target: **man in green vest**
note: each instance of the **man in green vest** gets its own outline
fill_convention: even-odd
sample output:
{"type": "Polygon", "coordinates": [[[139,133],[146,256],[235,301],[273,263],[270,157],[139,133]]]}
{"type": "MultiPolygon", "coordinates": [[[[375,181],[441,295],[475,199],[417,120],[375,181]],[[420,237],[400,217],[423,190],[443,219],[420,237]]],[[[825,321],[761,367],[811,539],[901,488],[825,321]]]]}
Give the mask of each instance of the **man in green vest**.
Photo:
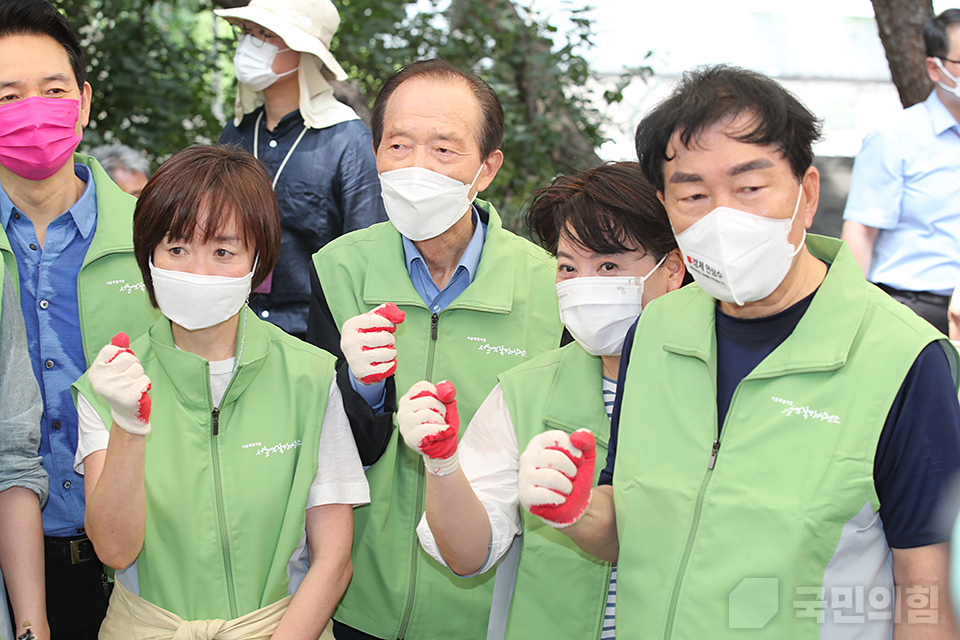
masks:
{"type": "Polygon", "coordinates": [[[502,163],[503,111],[495,93],[483,80],[441,60],[426,60],[405,67],[383,85],[372,110],[373,143],[388,221],[337,238],[314,255],[313,294],[307,339],[344,359],[337,377],[361,455],[371,489],[371,504],[355,510],[354,576],[335,615],[334,633],[338,640],[378,638],[484,640],[491,604],[494,573],[459,578],[421,549],[415,530],[424,510],[425,474],[421,456],[399,442],[393,420],[397,397],[419,381],[458,380],[457,402],[465,423],[496,384],[498,374],[559,345],[562,332],[554,291],[555,262],[537,246],[504,230],[494,206],[474,198],[491,183],[502,163]]]}
{"type": "Polygon", "coordinates": [[[135,199],[122,192],[93,158],[74,153],[90,116],[91,85],[85,81],[86,62],[78,41],[63,16],[46,0],[6,0],[0,4],[0,254],[11,275],[25,321],[29,356],[44,402],[39,453],[50,480],[50,495],[42,513],[44,536],[48,620],[53,640],[96,638],[106,607],[109,586],[101,564],[85,532],[84,482],[73,468],[78,439],[77,416],[69,386],[84,373],[100,349],[118,331],[139,337],[159,315],[150,305],[133,252],[132,219],[135,199]]]}
{"type": "Polygon", "coordinates": [[[618,563],[617,632],[619,638],[955,638],[946,589],[948,532],[938,530],[934,514],[941,489],[960,466],[960,407],[956,399],[957,353],[934,328],[865,280],[848,248],[837,240],[808,235],[819,199],[819,175],[812,163],[812,143],[819,138],[820,123],[793,95],[762,74],[722,65],[687,72],[673,94],[645,117],[637,129],[637,151],[645,175],[657,188],[695,284],[663,297],[646,309],[624,346],[617,403],[601,486],[593,491],[592,439],[588,433],[558,434],[558,445],[527,453],[538,469],[520,469],[520,499],[528,510],[559,528],[588,553],[618,563]]]}

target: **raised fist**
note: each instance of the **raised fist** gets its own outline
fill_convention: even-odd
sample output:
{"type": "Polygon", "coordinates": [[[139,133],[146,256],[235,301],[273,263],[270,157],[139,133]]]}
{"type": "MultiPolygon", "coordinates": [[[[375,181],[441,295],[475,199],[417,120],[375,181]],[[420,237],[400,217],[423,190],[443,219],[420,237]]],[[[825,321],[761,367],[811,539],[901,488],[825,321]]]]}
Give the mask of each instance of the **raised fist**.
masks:
{"type": "Polygon", "coordinates": [[[580,429],[569,435],[565,432],[557,430],[541,433],[533,438],[520,458],[519,471],[519,498],[524,508],[555,528],[562,528],[574,524],[586,510],[591,499],[595,468],[596,448],[593,433],[586,429],[580,429]]]}
{"type": "Polygon", "coordinates": [[[414,384],[400,400],[397,415],[400,432],[406,444],[423,456],[427,470],[434,475],[441,476],[450,474],[459,467],[457,447],[459,423],[455,397],[456,393],[454,385],[448,381],[443,381],[434,386],[431,382],[424,381],[414,384]]]}
{"type": "Polygon", "coordinates": [[[341,349],[353,375],[361,384],[368,385],[377,383],[394,374],[397,365],[394,333],[397,325],[403,322],[405,315],[394,303],[385,303],[369,312],[353,317],[344,322],[341,333],[341,349]]]}
{"type": "Polygon", "coordinates": [[[129,337],[122,332],[114,336],[110,344],[102,348],[88,371],[88,377],[95,392],[105,399],[110,404],[113,421],[120,427],[131,434],[144,435],[150,433],[150,424],[149,420],[151,405],[149,393],[151,382],[144,372],[139,360],[129,348],[129,337]]]}

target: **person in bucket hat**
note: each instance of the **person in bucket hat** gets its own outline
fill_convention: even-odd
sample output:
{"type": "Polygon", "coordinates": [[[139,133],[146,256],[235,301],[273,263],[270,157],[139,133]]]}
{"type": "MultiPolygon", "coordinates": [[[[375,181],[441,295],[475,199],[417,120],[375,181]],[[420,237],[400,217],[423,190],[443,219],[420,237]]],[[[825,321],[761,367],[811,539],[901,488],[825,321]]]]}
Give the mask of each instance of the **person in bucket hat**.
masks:
{"type": "Polygon", "coordinates": [[[374,158],[370,131],[350,107],[336,100],[331,82],[343,80],[348,76],[329,49],[340,22],[339,12],[329,0],[253,0],[248,6],[214,11],[233,25],[238,36],[234,61],[238,81],[234,120],[223,131],[220,142],[241,145],[261,161],[268,170],[280,205],[283,248],[273,273],[252,295],[249,306],[261,317],[302,338],[306,330],[310,291],[309,274],[310,256],[335,237],[386,220],[374,158]]]}

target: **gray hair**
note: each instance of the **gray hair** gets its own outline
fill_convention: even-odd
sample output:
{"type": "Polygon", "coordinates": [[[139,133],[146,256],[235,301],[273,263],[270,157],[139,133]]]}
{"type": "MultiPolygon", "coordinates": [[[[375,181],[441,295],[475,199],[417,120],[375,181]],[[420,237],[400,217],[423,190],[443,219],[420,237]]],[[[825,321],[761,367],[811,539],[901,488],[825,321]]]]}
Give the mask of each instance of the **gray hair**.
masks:
{"type": "Polygon", "coordinates": [[[107,173],[111,175],[117,169],[125,169],[132,172],[139,172],[150,178],[150,164],[145,156],[128,146],[118,143],[102,145],[91,150],[90,155],[97,159],[107,173]]]}

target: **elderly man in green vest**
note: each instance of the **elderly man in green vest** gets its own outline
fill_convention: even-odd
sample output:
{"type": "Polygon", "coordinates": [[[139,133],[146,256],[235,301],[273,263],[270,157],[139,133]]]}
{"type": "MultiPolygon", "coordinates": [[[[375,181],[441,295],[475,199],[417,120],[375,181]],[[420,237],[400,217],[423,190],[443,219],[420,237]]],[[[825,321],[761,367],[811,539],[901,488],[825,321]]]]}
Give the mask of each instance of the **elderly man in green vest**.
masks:
{"type": "Polygon", "coordinates": [[[90,117],[91,85],[85,81],[86,63],[78,41],[63,16],[45,0],[5,0],[0,6],[0,253],[13,278],[26,326],[29,356],[44,402],[39,451],[50,480],[50,495],[42,513],[45,542],[47,609],[53,639],[96,638],[107,605],[108,583],[101,564],[85,532],[84,478],[73,470],[78,438],[77,416],[69,386],[84,373],[100,349],[119,330],[139,337],[159,314],[150,306],[133,252],[132,217],[136,199],[122,192],[93,158],[74,153],[90,117]]]}
{"type": "Polygon", "coordinates": [[[425,469],[420,455],[400,442],[393,421],[398,396],[419,381],[458,380],[457,403],[465,425],[496,383],[498,374],[559,345],[562,332],[555,296],[555,261],[535,245],[504,230],[495,207],[474,197],[490,185],[502,163],[503,111],[494,91],[482,80],[442,60],[412,63],[389,79],[378,94],[372,113],[373,142],[388,222],[348,234],[329,243],[314,256],[315,271],[308,340],[345,358],[339,370],[340,386],[362,458],[370,466],[371,505],[356,509],[352,581],[335,616],[334,632],[338,640],[358,638],[484,640],[493,592],[493,575],[459,578],[421,549],[415,529],[424,509],[425,469]]]}
{"type": "Polygon", "coordinates": [[[812,163],[812,143],[819,138],[820,122],[792,95],[765,75],[722,65],[687,73],[671,96],[644,118],[637,130],[637,150],[644,173],[660,193],[686,264],[697,283],[661,298],[646,308],[623,350],[617,404],[602,485],[591,491],[593,450],[590,432],[560,433],[550,445],[528,448],[521,459],[519,497],[527,509],[559,528],[593,556],[618,562],[617,637],[814,639],[819,638],[955,638],[946,589],[948,535],[934,524],[940,489],[960,467],[960,407],[956,399],[957,352],[927,323],[865,280],[850,250],[839,241],[807,234],[818,205],[819,175],[812,163]]]}

